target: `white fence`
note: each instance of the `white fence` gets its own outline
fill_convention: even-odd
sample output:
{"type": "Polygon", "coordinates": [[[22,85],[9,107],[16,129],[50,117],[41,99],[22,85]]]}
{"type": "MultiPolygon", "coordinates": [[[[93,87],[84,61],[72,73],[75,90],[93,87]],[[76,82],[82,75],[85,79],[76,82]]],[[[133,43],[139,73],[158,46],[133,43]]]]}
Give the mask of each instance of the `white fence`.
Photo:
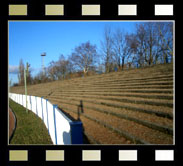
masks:
{"type": "MultiPolygon", "coordinates": [[[[59,110],[56,105],[51,104],[48,100],[40,97],[32,96],[28,96],[27,94],[27,108],[33,112],[39,117],[42,119],[48,130],[48,132],[52,140],[52,141],[55,145],[72,144],[81,144],[83,143],[82,122],[72,121],[59,110]]],[[[25,107],[26,107],[26,96],[21,94],[10,93],[9,96],[12,100],[21,105],[25,107]]]]}

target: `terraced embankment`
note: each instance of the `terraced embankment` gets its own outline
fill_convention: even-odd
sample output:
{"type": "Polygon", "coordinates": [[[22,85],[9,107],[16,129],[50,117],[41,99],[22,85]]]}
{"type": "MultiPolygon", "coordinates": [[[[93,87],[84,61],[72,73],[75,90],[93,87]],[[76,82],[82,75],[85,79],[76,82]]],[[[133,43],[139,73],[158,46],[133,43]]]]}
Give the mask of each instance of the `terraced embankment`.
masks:
{"type": "MultiPolygon", "coordinates": [[[[78,118],[77,111],[81,100],[82,102],[84,111],[80,117],[84,126],[84,131],[91,143],[106,144],[132,144],[136,143],[143,144],[173,144],[173,64],[167,64],[165,65],[159,65],[151,67],[139,69],[134,69],[118,72],[85,77],[86,78],[78,78],[62,81],[58,81],[36,85],[28,86],[28,95],[41,96],[48,99],[53,103],[76,119],[78,118]]],[[[13,87],[10,92],[19,93],[24,93],[24,87],[13,87]]]]}

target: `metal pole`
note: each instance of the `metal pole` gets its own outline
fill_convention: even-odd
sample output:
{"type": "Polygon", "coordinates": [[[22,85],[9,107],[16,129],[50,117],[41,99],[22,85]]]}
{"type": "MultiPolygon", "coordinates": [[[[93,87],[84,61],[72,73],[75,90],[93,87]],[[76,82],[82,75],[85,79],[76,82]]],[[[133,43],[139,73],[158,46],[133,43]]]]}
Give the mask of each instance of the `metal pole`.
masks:
{"type": "Polygon", "coordinates": [[[28,113],[27,104],[27,88],[26,75],[27,71],[26,73],[26,69],[24,69],[24,79],[25,89],[26,103],[26,113],[28,113]]]}
{"type": "Polygon", "coordinates": [[[28,68],[31,66],[27,63],[26,65],[26,69],[24,69],[24,75],[25,89],[26,103],[26,113],[28,113],[27,104],[27,80],[26,79],[29,74],[28,72],[28,68]]]}
{"type": "Polygon", "coordinates": [[[44,62],[44,56],[46,56],[46,53],[43,53],[41,54],[42,58],[42,74],[45,75],[45,71],[44,62]]]}
{"type": "Polygon", "coordinates": [[[43,71],[43,75],[45,75],[44,66],[44,56],[42,56],[43,60],[42,58],[43,62],[42,61],[43,65],[43,67],[42,65],[43,71]]]}

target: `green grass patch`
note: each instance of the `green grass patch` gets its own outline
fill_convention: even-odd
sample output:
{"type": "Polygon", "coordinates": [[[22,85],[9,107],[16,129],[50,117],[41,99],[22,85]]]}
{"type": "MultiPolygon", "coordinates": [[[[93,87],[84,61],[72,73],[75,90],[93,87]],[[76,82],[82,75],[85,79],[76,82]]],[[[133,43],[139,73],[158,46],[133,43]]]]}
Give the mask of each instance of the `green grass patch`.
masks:
{"type": "Polygon", "coordinates": [[[50,137],[48,133],[48,131],[43,121],[36,115],[31,111],[30,110],[27,114],[25,108],[20,105],[16,103],[12,100],[10,98],[9,103],[9,105],[15,114],[17,120],[17,124],[15,132],[12,139],[11,140],[10,144],[53,144],[50,137]]]}

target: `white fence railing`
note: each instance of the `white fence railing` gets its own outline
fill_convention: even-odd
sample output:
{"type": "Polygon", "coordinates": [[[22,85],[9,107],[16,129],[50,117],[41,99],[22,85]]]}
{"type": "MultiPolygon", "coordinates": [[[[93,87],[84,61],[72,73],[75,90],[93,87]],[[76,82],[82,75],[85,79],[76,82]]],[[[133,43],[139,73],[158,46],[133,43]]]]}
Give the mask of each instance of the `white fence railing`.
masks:
{"type": "MultiPolygon", "coordinates": [[[[57,105],[55,105],[51,104],[48,100],[41,97],[31,96],[27,96],[27,108],[33,112],[39,117],[43,120],[44,123],[48,130],[48,132],[52,140],[55,145],[70,144],[81,144],[83,143],[83,139],[82,122],[78,121],[71,121],[63,112],[58,109],[57,105]]],[[[26,96],[21,94],[10,93],[9,96],[12,100],[21,105],[26,108],[26,96]]]]}

